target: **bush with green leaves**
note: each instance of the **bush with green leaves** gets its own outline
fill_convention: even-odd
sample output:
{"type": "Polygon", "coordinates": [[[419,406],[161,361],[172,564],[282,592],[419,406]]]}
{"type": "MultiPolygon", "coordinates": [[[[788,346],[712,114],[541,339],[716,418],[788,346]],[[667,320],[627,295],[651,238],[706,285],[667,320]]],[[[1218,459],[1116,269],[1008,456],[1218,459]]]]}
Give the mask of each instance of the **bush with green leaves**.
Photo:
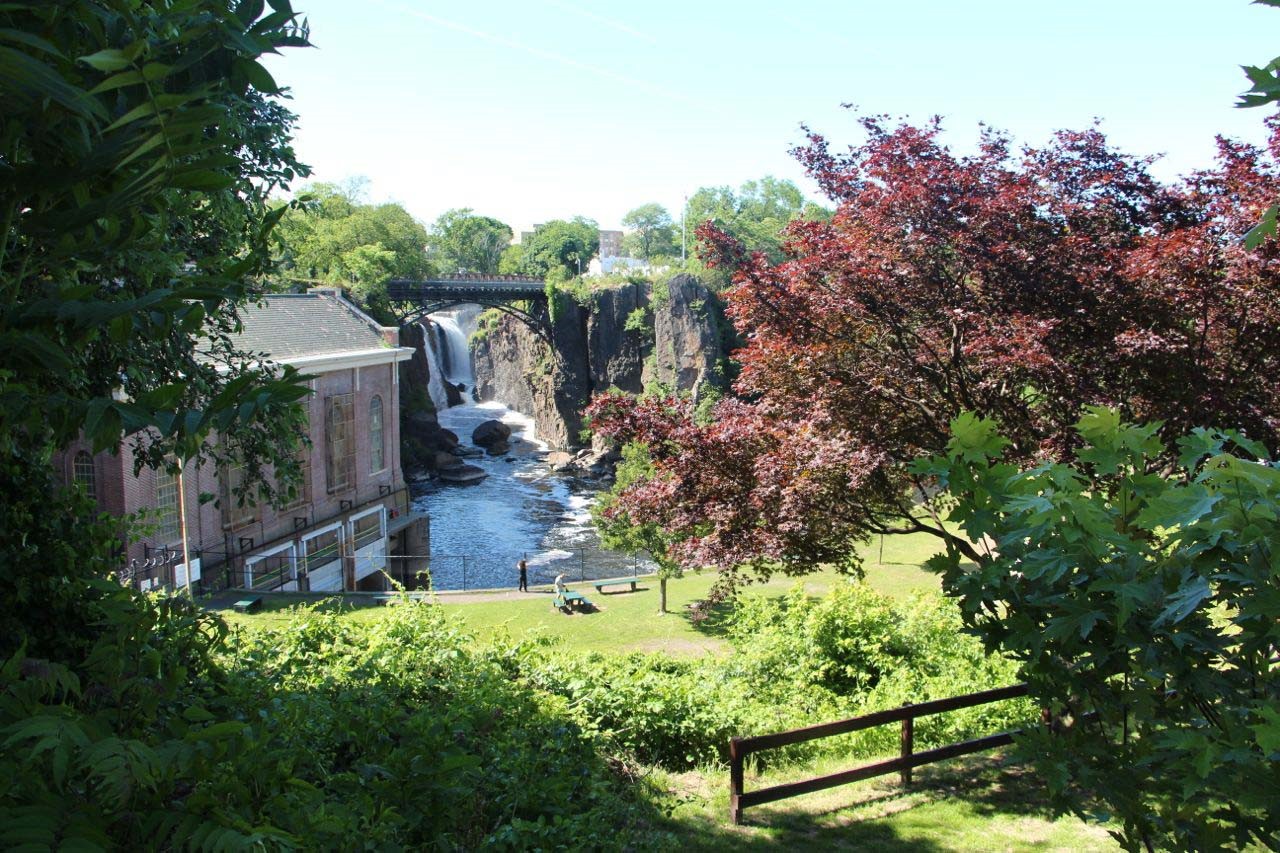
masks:
{"type": "MultiPolygon", "coordinates": [[[[963,634],[957,608],[936,593],[899,604],[857,583],[837,586],[821,597],[810,597],[800,585],[782,599],[751,595],[740,598],[728,629],[733,651],[725,658],[675,659],[660,654],[576,655],[559,648],[535,648],[521,656],[521,670],[533,686],[566,697],[618,749],[640,761],[676,770],[726,761],[730,737],[779,731],[1013,683],[1015,666],[1003,657],[987,655],[978,641],[963,634]]],[[[926,718],[917,723],[917,742],[927,748],[1016,727],[1035,717],[1030,703],[1015,700],[926,718]]],[[[845,736],[793,746],[761,756],[774,763],[813,759],[818,756],[872,757],[896,750],[897,728],[883,727],[845,736]]]]}
{"type": "Polygon", "coordinates": [[[63,665],[17,655],[0,668],[0,738],[0,845],[93,845],[129,849],[183,847],[348,849],[355,843],[378,849],[552,848],[590,838],[594,850],[659,849],[670,842],[643,792],[607,758],[583,716],[557,697],[511,679],[515,644],[480,647],[437,607],[406,600],[379,622],[359,623],[304,609],[280,628],[227,634],[225,624],[182,599],[134,595],[147,615],[133,656],[111,656],[88,684],[63,665]]]}
{"type": "Polygon", "coordinates": [[[1091,407],[1076,425],[1082,444],[1073,463],[1047,462],[1024,470],[1000,460],[1006,443],[993,422],[967,413],[954,420],[946,455],[917,462],[916,472],[938,478],[954,519],[987,556],[977,567],[952,552],[933,559],[948,593],[959,599],[966,622],[991,648],[1017,659],[1035,697],[1057,716],[1059,725],[1024,738],[1022,743],[1067,806],[1086,813],[1076,794],[1091,792],[1107,804],[1124,827],[1117,835],[1126,848],[1237,849],[1252,843],[1280,847],[1280,561],[1280,469],[1261,446],[1236,432],[1198,429],[1179,440],[1176,464],[1158,436],[1159,425],[1124,424],[1115,410],[1091,407]]]}

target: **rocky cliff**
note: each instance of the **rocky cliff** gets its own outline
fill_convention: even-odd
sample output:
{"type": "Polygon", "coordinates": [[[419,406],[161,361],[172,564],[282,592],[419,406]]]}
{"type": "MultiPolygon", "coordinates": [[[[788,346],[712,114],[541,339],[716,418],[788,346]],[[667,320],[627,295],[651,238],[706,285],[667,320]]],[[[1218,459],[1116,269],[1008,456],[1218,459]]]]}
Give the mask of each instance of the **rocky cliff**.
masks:
{"type": "Polygon", "coordinates": [[[690,391],[698,400],[706,387],[718,385],[717,363],[721,355],[715,298],[695,276],[682,273],[658,284],[654,296],[654,334],[655,378],[662,385],[682,391],[690,391]]]}
{"type": "Polygon", "coordinates": [[[533,330],[508,315],[473,344],[477,393],[482,400],[498,400],[534,419],[538,438],[559,449],[579,446],[583,424],[580,415],[592,395],[613,388],[638,394],[653,378],[670,388],[700,394],[703,388],[717,381],[716,364],[721,355],[713,296],[694,276],[678,275],[652,288],[646,283],[629,283],[592,290],[583,305],[560,293],[553,326],[554,352],[533,330]]]}

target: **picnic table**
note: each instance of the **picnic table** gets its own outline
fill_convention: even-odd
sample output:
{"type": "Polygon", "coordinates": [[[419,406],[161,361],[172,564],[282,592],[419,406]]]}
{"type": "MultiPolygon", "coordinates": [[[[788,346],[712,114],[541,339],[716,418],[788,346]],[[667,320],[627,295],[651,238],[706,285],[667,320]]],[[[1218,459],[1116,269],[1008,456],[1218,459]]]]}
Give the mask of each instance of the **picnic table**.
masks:
{"type": "Polygon", "coordinates": [[[578,609],[583,610],[595,606],[585,596],[578,592],[570,590],[566,590],[563,592],[558,592],[553,600],[553,607],[560,610],[571,610],[578,609]]]}
{"type": "Polygon", "coordinates": [[[593,585],[600,594],[605,594],[605,588],[612,586],[629,586],[631,591],[636,591],[637,587],[637,578],[624,578],[602,579],[595,581],[593,585]]]}

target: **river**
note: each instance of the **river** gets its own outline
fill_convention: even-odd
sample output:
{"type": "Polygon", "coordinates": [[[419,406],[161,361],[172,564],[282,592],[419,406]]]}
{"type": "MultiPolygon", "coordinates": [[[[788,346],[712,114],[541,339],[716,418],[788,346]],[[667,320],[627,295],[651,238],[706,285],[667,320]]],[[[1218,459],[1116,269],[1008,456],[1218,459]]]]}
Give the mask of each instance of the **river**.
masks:
{"type": "MultiPolygon", "coordinates": [[[[527,559],[530,585],[547,584],[562,572],[570,580],[626,576],[653,570],[649,561],[602,548],[590,520],[590,509],[600,486],[583,479],[550,472],[545,460],[548,447],[537,440],[532,419],[496,402],[468,403],[450,408],[437,401],[439,423],[459,436],[462,446],[471,446],[471,432],[483,421],[497,419],[512,427],[511,451],[503,456],[467,458],[466,462],[484,469],[489,476],[473,485],[453,485],[433,480],[414,500],[414,508],[428,513],[431,520],[431,573],[436,590],[512,588],[518,584],[517,561],[527,559]]],[[[438,344],[427,356],[433,373],[441,372],[452,382],[466,384],[465,396],[469,401],[473,380],[468,338],[480,310],[473,305],[431,316],[445,336],[440,342],[428,327],[428,344],[438,344]]]]}

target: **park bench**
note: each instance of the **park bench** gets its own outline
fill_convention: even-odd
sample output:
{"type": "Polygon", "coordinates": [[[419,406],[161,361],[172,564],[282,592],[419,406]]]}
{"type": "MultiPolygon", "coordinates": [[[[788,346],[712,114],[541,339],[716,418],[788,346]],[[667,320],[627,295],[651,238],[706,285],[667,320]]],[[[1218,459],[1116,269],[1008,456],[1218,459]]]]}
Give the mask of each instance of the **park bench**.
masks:
{"type": "Polygon", "coordinates": [[[637,587],[637,578],[615,578],[613,579],[602,579],[594,582],[595,589],[601,594],[605,594],[605,588],[612,586],[629,586],[631,591],[636,591],[637,587]]]}
{"type": "Polygon", "coordinates": [[[236,612],[245,613],[252,612],[261,608],[262,600],[260,596],[257,596],[236,601],[232,606],[236,612]]]}
{"type": "Polygon", "coordinates": [[[557,593],[553,601],[553,607],[562,610],[585,609],[593,606],[591,602],[579,592],[571,591],[566,591],[563,593],[557,593]]]}

